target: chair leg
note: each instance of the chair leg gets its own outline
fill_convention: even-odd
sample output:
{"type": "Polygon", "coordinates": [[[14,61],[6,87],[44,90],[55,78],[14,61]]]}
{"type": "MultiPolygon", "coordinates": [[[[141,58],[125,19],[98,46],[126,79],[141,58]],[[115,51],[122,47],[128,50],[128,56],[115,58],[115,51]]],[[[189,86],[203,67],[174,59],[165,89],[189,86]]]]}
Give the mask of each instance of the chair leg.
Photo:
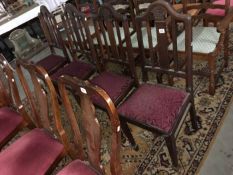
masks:
{"type": "Polygon", "coordinates": [[[216,67],[215,63],[216,65],[215,61],[216,62],[215,58],[211,57],[208,62],[209,66],[210,75],[209,80],[209,93],[210,95],[214,95],[215,93],[215,82],[216,84],[215,79],[215,73],[216,67]]]}
{"type": "Polygon", "coordinates": [[[135,151],[138,151],[139,148],[135,141],[131,132],[126,121],[120,120],[122,129],[123,132],[128,139],[130,143],[135,151]]]}
{"type": "Polygon", "coordinates": [[[178,159],[177,155],[176,144],[175,138],[172,134],[172,136],[169,136],[165,138],[166,144],[172,161],[172,164],[176,167],[178,167],[178,159]]]}
{"type": "Polygon", "coordinates": [[[198,117],[197,116],[195,106],[193,101],[190,108],[190,116],[192,124],[193,129],[196,131],[201,127],[199,126],[198,125],[198,117]]]}

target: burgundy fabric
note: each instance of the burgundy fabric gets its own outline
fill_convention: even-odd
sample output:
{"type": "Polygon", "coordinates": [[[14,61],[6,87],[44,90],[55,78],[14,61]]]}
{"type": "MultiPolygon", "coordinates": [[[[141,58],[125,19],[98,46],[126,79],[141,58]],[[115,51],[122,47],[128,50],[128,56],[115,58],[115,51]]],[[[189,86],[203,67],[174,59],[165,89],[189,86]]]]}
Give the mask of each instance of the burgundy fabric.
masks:
{"type": "Polygon", "coordinates": [[[53,138],[49,133],[42,129],[38,128],[34,129],[17,140],[3,151],[1,152],[0,157],[0,174],[5,175],[18,175],[16,174],[25,175],[40,175],[45,174],[48,169],[54,162],[62,152],[64,148],[63,145],[53,138]]]}
{"type": "Polygon", "coordinates": [[[84,163],[83,161],[79,160],[75,160],[65,167],[59,172],[58,173],[57,175],[97,175],[96,171],[92,168],[84,163]]]}
{"type": "MultiPolygon", "coordinates": [[[[115,104],[119,97],[124,96],[128,93],[128,91],[132,85],[134,80],[129,77],[124,76],[108,72],[104,72],[93,78],[90,82],[100,87],[104,90],[106,91],[106,92],[110,97],[115,104]]],[[[105,107],[105,103],[103,100],[103,99],[96,95],[95,95],[92,97],[93,103],[103,108],[105,107]]]]}
{"type": "Polygon", "coordinates": [[[23,118],[18,114],[20,113],[15,112],[15,111],[8,107],[3,107],[1,108],[0,109],[0,143],[6,139],[11,133],[15,131],[23,121],[23,118]]]}
{"type": "Polygon", "coordinates": [[[165,88],[165,87],[148,84],[144,84],[137,89],[118,109],[119,114],[128,118],[153,126],[162,130],[166,132],[169,132],[173,125],[176,120],[177,115],[179,112],[183,103],[185,102],[185,98],[188,94],[186,92],[171,88],[165,88]]]}
{"type": "Polygon", "coordinates": [[[74,62],[70,63],[64,67],[62,68],[61,68],[53,74],[52,73],[51,78],[55,80],[59,78],[62,75],[67,75],[74,76],[80,79],[87,79],[94,71],[94,67],[92,65],[79,61],[72,61],[74,62]]]}
{"type": "Polygon", "coordinates": [[[55,69],[60,67],[64,65],[65,63],[66,65],[67,60],[66,58],[58,55],[52,55],[54,54],[50,55],[44,58],[35,64],[42,66],[48,73],[50,73],[54,71],[54,69],[55,69]]]}
{"type": "MultiPolygon", "coordinates": [[[[209,9],[205,12],[208,14],[220,16],[224,16],[225,14],[225,10],[221,9],[209,9]]],[[[213,4],[217,4],[224,5],[225,4],[225,0],[216,0],[218,1],[214,1],[213,4]]],[[[230,6],[233,6],[233,0],[230,0],[230,6]]]]}

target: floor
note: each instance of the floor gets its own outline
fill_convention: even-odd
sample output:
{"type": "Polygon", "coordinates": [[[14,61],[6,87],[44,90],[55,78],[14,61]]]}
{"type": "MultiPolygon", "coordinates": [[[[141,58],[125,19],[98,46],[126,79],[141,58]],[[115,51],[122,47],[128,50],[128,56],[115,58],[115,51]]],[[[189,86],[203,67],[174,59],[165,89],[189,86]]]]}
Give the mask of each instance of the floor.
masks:
{"type": "Polygon", "coordinates": [[[199,174],[202,175],[233,175],[233,134],[232,130],[233,126],[233,100],[232,100],[227,113],[226,112],[226,117],[221,128],[220,129],[215,141],[214,142],[204,163],[200,170],[199,174]]]}
{"type": "MultiPolygon", "coordinates": [[[[233,175],[233,132],[231,132],[233,127],[233,98],[232,101],[230,105],[226,114],[225,120],[217,135],[217,136],[213,143],[211,149],[210,147],[209,153],[201,168],[200,169],[199,174],[202,175],[233,175]]],[[[38,58],[42,58],[46,55],[49,54],[49,50],[47,49],[32,58],[32,60],[38,61],[38,58]]],[[[20,89],[20,93],[22,98],[26,97],[25,96],[22,89],[20,89]]],[[[19,83],[18,79],[16,83],[19,83]]]]}

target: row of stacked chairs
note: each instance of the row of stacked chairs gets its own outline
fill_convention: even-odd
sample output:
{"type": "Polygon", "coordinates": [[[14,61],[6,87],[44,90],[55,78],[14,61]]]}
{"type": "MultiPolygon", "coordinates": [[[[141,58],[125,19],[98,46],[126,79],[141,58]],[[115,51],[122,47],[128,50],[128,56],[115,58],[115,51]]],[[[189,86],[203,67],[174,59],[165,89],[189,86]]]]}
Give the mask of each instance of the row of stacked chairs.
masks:
{"type": "MultiPolygon", "coordinates": [[[[30,174],[49,174],[65,154],[75,160],[58,174],[114,174],[119,175],[123,173],[120,162],[121,130],[129,140],[135,151],[138,147],[127,124],[130,123],[158,134],[164,137],[173,165],[178,167],[178,162],[176,146],[176,138],[182,124],[189,110],[193,128],[190,129],[194,131],[199,128],[194,103],[192,79],[191,18],[187,15],[179,15],[167,2],[160,0],[152,4],[148,10],[164,9],[172,18],[167,15],[158,19],[154,16],[154,21],[158,27],[157,38],[158,47],[156,56],[152,47],[154,43],[150,43],[148,48],[144,48],[142,35],[131,30],[129,21],[127,17],[118,13],[109,5],[104,5],[100,7],[98,14],[93,16],[93,26],[88,25],[89,19],[72,5],[66,4],[62,18],[63,29],[58,25],[54,16],[42,5],[39,16],[40,22],[52,53],[37,62],[28,62],[17,59],[15,75],[12,68],[1,55],[1,65],[7,81],[2,82],[1,91],[6,100],[5,106],[16,106],[14,111],[7,107],[2,107],[2,117],[10,123],[1,122],[4,133],[2,146],[6,144],[20,128],[27,126],[31,130],[22,136],[0,153],[0,173],[7,175],[20,173],[25,175],[30,174]],[[101,163],[100,145],[101,141],[100,123],[95,115],[95,106],[108,112],[111,129],[110,169],[105,168],[101,163]],[[184,60],[185,70],[179,66],[177,60],[177,51],[168,52],[167,29],[168,20],[174,26],[170,29],[175,30],[176,21],[183,22],[186,35],[184,60]],[[187,85],[185,90],[155,83],[140,83],[136,69],[138,63],[141,67],[143,81],[148,81],[148,71],[156,71],[157,82],[162,82],[162,77],[167,75],[168,85],[172,85],[172,77],[182,77],[187,85]],[[22,102],[16,87],[14,75],[19,78],[26,96],[26,105],[22,102]],[[119,63],[124,75],[111,72],[106,62],[119,63]],[[82,112],[81,118],[76,113],[77,107],[73,106],[74,99],[70,98],[71,93],[82,112]],[[139,37],[137,46],[132,45],[130,36],[139,37]],[[25,71],[29,74],[34,88],[30,87],[25,71]],[[63,56],[56,54],[56,47],[63,51],[63,56]],[[64,129],[64,125],[69,125],[72,135],[64,129]],[[89,164],[84,163],[87,151],[89,164]],[[65,112],[65,117],[60,113],[63,105],[65,112]],[[87,138],[82,139],[82,131],[87,138]],[[11,121],[12,116],[18,121],[11,121]],[[147,60],[149,54],[153,59],[147,60]],[[152,64],[146,65],[150,60],[152,64]],[[4,83],[10,87],[4,87],[4,83]],[[11,132],[6,130],[11,128],[11,132]],[[69,136],[73,136],[71,141],[69,136]],[[86,139],[86,144],[82,144],[86,139]]],[[[143,20],[151,19],[151,12],[137,19],[144,24],[143,20]]],[[[177,49],[177,43],[173,41],[173,50],[177,49]]],[[[173,37],[177,37],[174,30],[173,37]]]]}

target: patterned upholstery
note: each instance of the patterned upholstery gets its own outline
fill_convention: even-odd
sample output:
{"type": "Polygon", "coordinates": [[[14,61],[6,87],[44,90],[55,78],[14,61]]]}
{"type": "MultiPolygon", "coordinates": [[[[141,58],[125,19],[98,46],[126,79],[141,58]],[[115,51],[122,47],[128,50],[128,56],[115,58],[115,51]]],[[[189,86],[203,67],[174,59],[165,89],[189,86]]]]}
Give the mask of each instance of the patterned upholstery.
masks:
{"type": "MultiPolygon", "coordinates": [[[[196,53],[202,53],[207,54],[213,52],[215,49],[220,37],[220,33],[217,32],[216,27],[206,27],[196,26],[198,27],[193,27],[193,42],[192,40],[193,52],[196,53]]],[[[178,36],[177,40],[177,44],[178,50],[184,52],[185,50],[185,32],[183,32],[178,36]]],[[[171,49],[173,48],[172,43],[169,46],[169,50],[173,50],[171,49]]]]}
{"type": "Polygon", "coordinates": [[[181,91],[174,88],[168,88],[160,86],[148,84],[144,84],[139,87],[118,109],[118,113],[122,116],[124,116],[133,120],[139,121],[151,126],[156,127],[166,132],[169,132],[176,121],[177,114],[180,112],[182,105],[186,102],[187,98],[186,98],[189,94],[184,91],[181,91]]]}
{"type": "MultiPolygon", "coordinates": [[[[146,27],[142,27],[141,29],[142,33],[144,48],[149,48],[148,37],[147,33],[147,29],[146,27]]],[[[157,44],[157,39],[156,28],[154,27],[152,27],[151,31],[152,35],[152,40],[153,46],[154,48],[157,44]]],[[[137,48],[139,47],[138,45],[137,34],[135,33],[131,36],[131,40],[132,46],[133,48],[137,48]]],[[[124,45],[126,45],[125,43],[124,45]]]]}
{"type": "Polygon", "coordinates": [[[67,61],[68,60],[64,57],[57,55],[52,55],[54,54],[50,55],[46,57],[40,61],[35,64],[42,66],[42,67],[49,73],[53,72],[54,70],[55,69],[60,67],[64,65],[67,61]]]}
{"type": "Polygon", "coordinates": [[[62,68],[61,68],[53,74],[52,73],[51,77],[53,80],[57,80],[61,75],[67,75],[76,77],[80,79],[87,79],[94,71],[94,67],[92,65],[79,61],[74,61],[70,63],[62,68]]]}
{"type": "MultiPolygon", "coordinates": [[[[108,72],[104,72],[99,75],[93,78],[90,82],[100,87],[107,92],[107,93],[115,104],[119,97],[124,97],[132,85],[134,80],[129,77],[123,76],[116,74],[108,72]]],[[[103,108],[105,107],[105,104],[103,100],[98,96],[93,96],[92,98],[94,103],[103,108]]]]}
{"type": "MultiPolygon", "coordinates": [[[[207,14],[220,16],[224,16],[225,14],[225,10],[221,9],[208,9],[206,12],[207,14]]],[[[216,0],[218,1],[214,1],[213,4],[225,5],[223,4],[225,4],[225,0],[216,0]]],[[[233,0],[230,0],[230,6],[233,6],[233,0]]]]}
{"type": "MultiPolygon", "coordinates": [[[[117,45],[119,44],[117,33],[117,31],[115,27],[113,28],[115,40],[117,45]]],[[[120,34],[122,41],[125,37],[124,30],[122,27],[118,29],[120,29],[120,34]]],[[[110,47],[110,42],[107,31],[106,33],[107,43],[110,47]]],[[[94,44],[98,44],[97,38],[94,38],[93,40],[94,44]]],[[[104,40],[104,38],[102,34],[101,35],[101,40],[103,44],[105,43],[104,40]]],[[[129,32],[131,32],[134,30],[131,28],[129,28],[129,32]]]]}
{"type": "Polygon", "coordinates": [[[4,107],[0,108],[0,143],[10,135],[14,130],[18,128],[21,123],[23,122],[23,118],[16,112],[10,108],[8,107],[4,107]]]}
{"type": "Polygon", "coordinates": [[[41,175],[46,173],[48,169],[61,154],[64,148],[63,145],[53,138],[49,133],[42,129],[36,128],[23,136],[17,140],[3,151],[1,152],[0,157],[0,173],[3,175],[15,175],[19,174],[26,175],[41,175]]]}
{"type": "Polygon", "coordinates": [[[94,169],[84,163],[84,162],[80,160],[76,160],[72,162],[64,168],[59,172],[58,173],[57,175],[94,175],[98,174],[94,169]]]}

